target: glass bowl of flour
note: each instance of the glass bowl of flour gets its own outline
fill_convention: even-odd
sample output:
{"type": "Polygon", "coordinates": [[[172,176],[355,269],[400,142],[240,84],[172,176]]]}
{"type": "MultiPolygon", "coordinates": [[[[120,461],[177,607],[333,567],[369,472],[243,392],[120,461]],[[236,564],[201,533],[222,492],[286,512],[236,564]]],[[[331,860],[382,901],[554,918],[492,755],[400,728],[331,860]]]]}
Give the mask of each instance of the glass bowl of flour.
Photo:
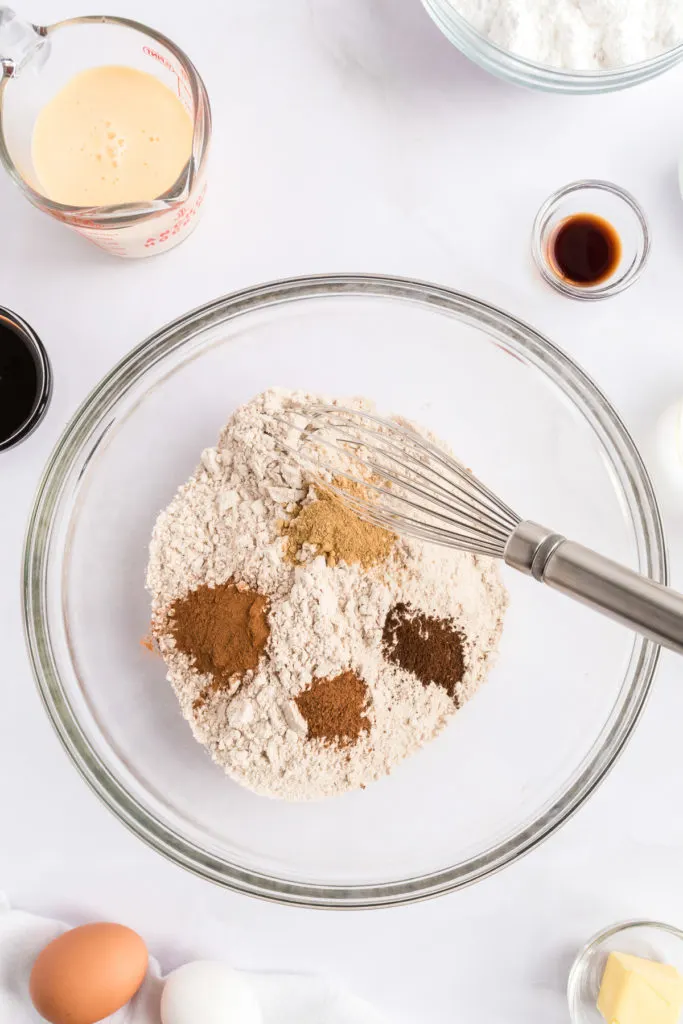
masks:
{"type": "MultiPolygon", "coordinates": [[[[496,308],[451,290],[407,279],[344,275],[281,281],[219,299],[158,331],[117,365],[87,398],[58,443],[40,485],[28,529],[24,575],[25,624],[34,671],[47,712],[77,769],[118,819],[159,852],[204,878],[244,893],[307,907],[374,907],[411,902],[469,885],[514,861],[548,837],[590,796],[623,749],[640,717],[659,655],[655,646],[520,575],[500,569],[509,596],[497,661],[476,693],[456,711],[440,734],[365,787],[304,800],[258,794],[226,772],[193,737],[158,654],[149,649],[150,597],[144,585],[154,524],[181,485],[205,462],[235,410],[271,387],[342,396],[368,396],[383,413],[398,413],[435,432],[514,508],[664,583],[668,574],[661,525],[651,485],[632,439],[603,395],[572,361],[536,331],[496,308]]],[[[355,683],[347,679],[339,683],[352,700],[355,683]]]]}
{"type": "Polygon", "coordinates": [[[620,0],[458,0],[422,0],[424,7],[448,39],[468,57],[493,74],[516,84],[547,91],[570,93],[602,93],[629,87],[659,75],[683,60],[683,7],[678,0],[634,0],[625,4],[620,0]]]}

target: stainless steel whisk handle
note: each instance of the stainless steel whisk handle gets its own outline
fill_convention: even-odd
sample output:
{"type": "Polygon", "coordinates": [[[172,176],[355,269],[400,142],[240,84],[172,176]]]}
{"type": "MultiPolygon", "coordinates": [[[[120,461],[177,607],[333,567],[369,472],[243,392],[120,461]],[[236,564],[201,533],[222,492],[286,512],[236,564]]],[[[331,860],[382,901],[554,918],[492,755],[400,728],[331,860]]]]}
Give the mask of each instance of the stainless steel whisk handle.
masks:
{"type": "Polygon", "coordinates": [[[509,537],[503,557],[506,564],[596,609],[662,645],[683,654],[683,595],[618,564],[533,522],[523,520],[509,537]]]}

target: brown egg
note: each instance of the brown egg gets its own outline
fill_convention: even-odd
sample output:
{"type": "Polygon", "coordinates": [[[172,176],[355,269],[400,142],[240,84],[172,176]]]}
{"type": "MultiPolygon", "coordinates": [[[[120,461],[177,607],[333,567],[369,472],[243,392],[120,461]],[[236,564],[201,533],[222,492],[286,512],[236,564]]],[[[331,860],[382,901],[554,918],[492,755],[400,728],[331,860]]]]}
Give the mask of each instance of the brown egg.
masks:
{"type": "Polygon", "coordinates": [[[93,923],[69,930],[46,946],[34,961],[29,983],[30,997],[38,1013],[52,1024],[94,1024],[118,1010],[128,1002],[139,988],[146,974],[148,959],[147,947],[139,935],[125,926],[109,923],[93,923]]]}

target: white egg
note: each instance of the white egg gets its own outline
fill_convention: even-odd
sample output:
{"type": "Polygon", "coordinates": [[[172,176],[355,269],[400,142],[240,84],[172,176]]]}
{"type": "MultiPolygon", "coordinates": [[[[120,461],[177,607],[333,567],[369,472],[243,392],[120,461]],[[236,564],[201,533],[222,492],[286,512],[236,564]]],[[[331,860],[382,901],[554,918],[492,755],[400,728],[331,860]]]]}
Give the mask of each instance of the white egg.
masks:
{"type": "Polygon", "coordinates": [[[163,989],[160,1008],[162,1024],[244,1024],[261,1024],[262,1017],[259,1005],[251,986],[240,973],[219,962],[199,961],[182,966],[167,977],[163,989]]]}
{"type": "Polygon", "coordinates": [[[683,490],[683,402],[679,401],[668,407],[661,416],[657,424],[656,433],[656,440],[658,460],[661,468],[666,476],[666,481],[673,490],[679,491],[683,490]]]}

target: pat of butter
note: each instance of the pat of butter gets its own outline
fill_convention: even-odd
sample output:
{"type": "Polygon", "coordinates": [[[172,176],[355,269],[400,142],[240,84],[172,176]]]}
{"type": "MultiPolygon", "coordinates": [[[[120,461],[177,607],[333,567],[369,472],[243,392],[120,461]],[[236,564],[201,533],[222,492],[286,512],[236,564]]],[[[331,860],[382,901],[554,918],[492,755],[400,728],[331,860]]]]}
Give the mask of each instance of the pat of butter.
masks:
{"type": "Polygon", "coordinates": [[[627,954],[614,952],[609,955],[603,977],[596,1007],[609,1024],[677,1024],[683,1005],[683,978],[674,967],[627,954]]]}

